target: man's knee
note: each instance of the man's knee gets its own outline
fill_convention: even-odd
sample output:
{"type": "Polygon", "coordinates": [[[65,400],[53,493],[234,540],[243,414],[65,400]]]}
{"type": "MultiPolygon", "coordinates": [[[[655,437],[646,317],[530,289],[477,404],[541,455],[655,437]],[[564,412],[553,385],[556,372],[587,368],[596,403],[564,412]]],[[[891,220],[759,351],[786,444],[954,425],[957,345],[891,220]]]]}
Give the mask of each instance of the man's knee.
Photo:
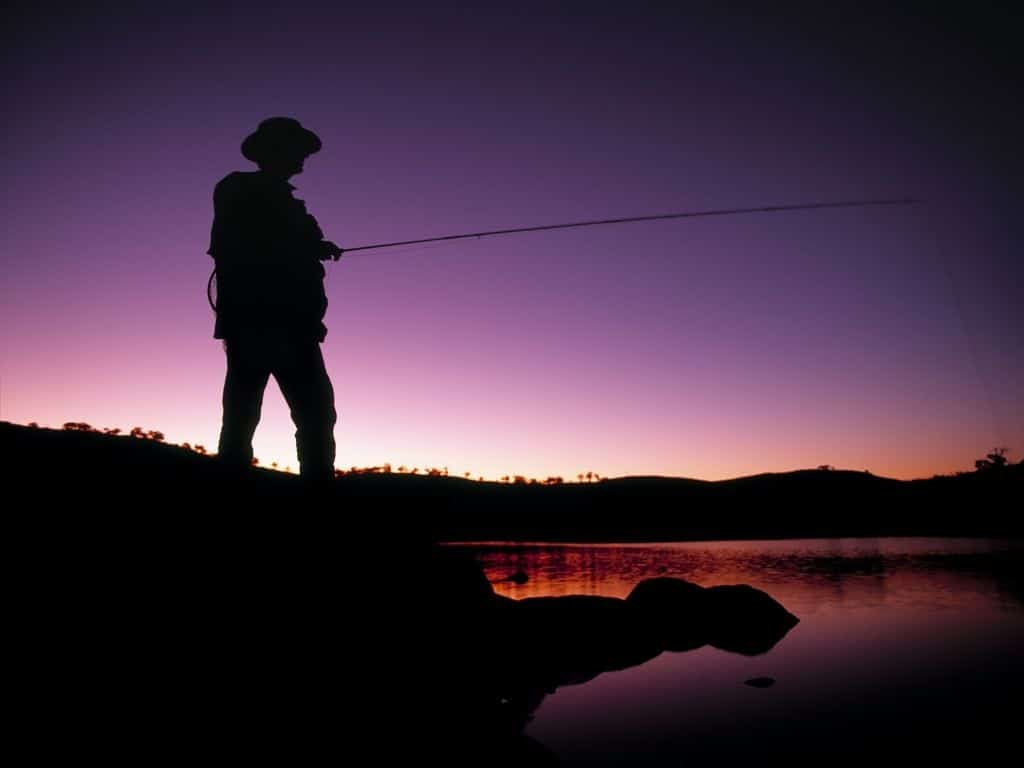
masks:
{"type": "Polygon", "coordinates": [[[307,400],[298,400],[293,408],[293,417],[298,427],[314,430],[331,429],[338,422],[333,390],[328,379],[322,382],[322,386],[315,387],[307,400]]]}
{"type": "Polygon", "coordinates": [[[337,413],[332,401],[324,410],[324,423],[333,429],[337,422],[337,413]]]}
{"type": "Polygon", "coordinates": [[[311,436],[332,436],[337,420],[336,411],[332,407],[319,409],[314,408],[304,409],[298,413],[293,413],[293,420],[300,435],[311,436]]]}

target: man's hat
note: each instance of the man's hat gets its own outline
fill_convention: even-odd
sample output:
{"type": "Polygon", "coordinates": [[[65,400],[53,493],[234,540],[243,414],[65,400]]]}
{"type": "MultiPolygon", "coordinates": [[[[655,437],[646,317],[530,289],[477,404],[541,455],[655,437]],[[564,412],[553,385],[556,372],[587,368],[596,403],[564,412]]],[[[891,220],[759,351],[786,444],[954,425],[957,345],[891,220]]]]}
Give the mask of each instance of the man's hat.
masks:
{"type": "Polygon", "coordinates": [[[321,150],[322,143],[318,135],[303,127],[296,119],[285,117],[272,117],[262,121],[255,132],[249,135],[241,144],[241,152],[246,159],[258,163],[268,156],[284,151],[298,150],[306,157],[321,150]]]}

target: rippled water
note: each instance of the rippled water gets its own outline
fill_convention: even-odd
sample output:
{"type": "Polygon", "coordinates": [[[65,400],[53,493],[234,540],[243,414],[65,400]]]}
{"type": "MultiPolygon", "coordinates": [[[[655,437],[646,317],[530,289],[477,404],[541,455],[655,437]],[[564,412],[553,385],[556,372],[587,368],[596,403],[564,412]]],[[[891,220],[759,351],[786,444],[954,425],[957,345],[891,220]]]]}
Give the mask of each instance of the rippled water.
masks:
{"type": "Polygon", "coordinates": [[[762,757],[780,761],[809,757],[961,757],[994,760],[1002,749],[1015,748],[1020,692],[1024,686],[1024,585],[1021,544],[1006,541],[933,539],[844,539],[654,544],[477,544],[470,547],[499,593],[515,598],[584,594],[624,597],[639,580],[656,576],[680,577],[704,585],[746,583],[766,591],[802,620],[780,643],[763,656],[747,657],[706,647],[686,653],[665,653],[638,667],[603,674],[581,685],[561,687],[544,697],[526,731],[567,764],[683,765],[692,759],[748,762],[762,757]],[[776,680],[770,688],[755,688],[743,683],[759,676],[776,680]],[[528,577],[522,585],[508,579],[517,571],[528,577]]]}

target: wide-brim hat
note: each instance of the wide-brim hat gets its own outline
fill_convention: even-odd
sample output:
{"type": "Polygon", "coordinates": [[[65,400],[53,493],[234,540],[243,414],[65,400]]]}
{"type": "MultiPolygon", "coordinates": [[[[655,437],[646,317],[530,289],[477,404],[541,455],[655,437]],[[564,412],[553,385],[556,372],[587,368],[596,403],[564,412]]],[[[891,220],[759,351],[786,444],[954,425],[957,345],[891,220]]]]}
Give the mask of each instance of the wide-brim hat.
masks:
{"type": "Polygon", "coordinates": [[[296,119],[285,117],[272,117],[262,121],[255,132],[251,134],[242,142],[241,151],[245,158],[256,163],[271,155],[286,152],[297,151],[304,156],[312,155],[321,149],[323,143],[316,134],[302,126],[296,119]]]}

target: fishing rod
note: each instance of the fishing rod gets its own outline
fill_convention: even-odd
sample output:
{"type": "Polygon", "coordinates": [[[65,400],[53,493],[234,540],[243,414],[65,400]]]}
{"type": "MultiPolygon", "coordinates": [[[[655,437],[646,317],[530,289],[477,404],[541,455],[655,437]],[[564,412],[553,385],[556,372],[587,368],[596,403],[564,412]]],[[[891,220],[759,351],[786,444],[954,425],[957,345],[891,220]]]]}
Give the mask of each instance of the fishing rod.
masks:
{"type": "MultiPolygon", "coordinates": [[[[664,220],[761,213],[774,213],[799,210],[810,210],[834,208],[913,204],[910,198],[894,199],[862,200],[815,203],[806,203],[727,209],[718,209],[583,221],[485,231],[365,245],[342,249],[339,255],[360,251],[437,242],[544,231],[595,226],[664,220]]],[[[207,298],[212,309],[216,312],[216,305],[212,295],[216,272],[215,268],[207,283],[207,298]]]]}

